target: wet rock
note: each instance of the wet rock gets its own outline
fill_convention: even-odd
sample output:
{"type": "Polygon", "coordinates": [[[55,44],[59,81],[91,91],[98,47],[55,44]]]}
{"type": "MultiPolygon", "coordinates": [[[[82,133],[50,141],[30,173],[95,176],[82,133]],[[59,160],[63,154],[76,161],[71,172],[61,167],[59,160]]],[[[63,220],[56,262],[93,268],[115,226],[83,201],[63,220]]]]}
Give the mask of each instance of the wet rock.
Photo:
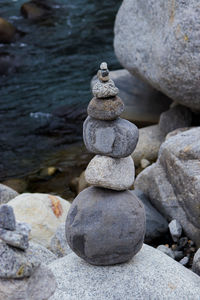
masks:
{"type": "Polygon", "coordinates": [[[50,242],[52,237],[55,233],[59,225],[65,221],[70,204],[69,202],[65,200],[60,197],[47,194],[33,193],[26,193],[20,195],[14,199],[9,202],[9,205],[13,207],[16,219],[20,221],[29,223],[31,225],[32,231],[31,229],[30,239],[46,247],[50,247],[50,242]]]}
{"type": "Polygon", "coordinates": [[[174,242],[177,242],[180,237],[181,237],[182,231],[182,227],[178,221],[177,220],[173,220],[169,223],[169,227],[170,233],[174,242]]]}
{"type": "Polygon", "coordinates": [[[7,205],[4,204],[0,206],[0,228],[1,228],[9,230],[15,230],[16,228],[16,223],[14,214],[13,209],[13,208],[7,205]]]}
{"type": "Polygon", "coordinates": [[[21,14],[26,18],[33,20],[35,20],[48,17],[52,12],[51,7],[48,5],[43,1],[35,1],[34,0],[23,4],[21,7],[21,14]]]}
{"type": "Polygon", "coordinates": [[[65,223],[62,223],[57,229],[57,230],[54,236],[52,237],[51,242],[50,248],[53,253],[58,257],[62,257],[66,255],[67,255],[72,252],[71,248],[70,248],[66,239],[65,228],[65,223]]]}
{"type": "Polygon", "coordinates": [[[179,262],[181,265],[186,266],[187,265],[189,261],[189,257],[185,256],[187,257],[182,258],[179,262]]]}
{"type": "Polygon", "coordinates": [[[56,283],[55,278],[52,272],[45,266],[41,265],[41,266],[37,268],[33,275],[29,278],[21,280],[17,279],[6,280],[2,279],[0,281],[0,299],[7,300],[47,300],[54,292],[56,288],[56,283]]]}
{"type": "Polygon", "coordinates": [[[133,193],[141,200],[145,208],[146,216],[146,225],[145,242],[147,243],[151,242],[156,239],[163,236],[168,230],[168,224],[165,218],[151,205],[150,200],[146,197],[142,191],[138,190],[130,191],[133,193]]]}
{"type": "Polygon", "coordinates": [[[84,123],[83,128],[83,138],[87,149],[91,152],[97,154],[106,155],[117,158],[127,157],[133,152],[137,144],[138,140],[138,128],[132,123],[126,120],[119,118],[113,121],[108,121],[96,120],[88,116],[84,123]]]}
{"type": "Polygon", "coordinates": [[[167,111],[163,112],[160,117],[159,124],[159,128],[164,135],[166,135],[170,132],[180,128],[190,127],[192,120],[192,114],[189,108],[179,105],[176,106],[171,108],[167,111]]]}
{"type": "Polygon", "coordinates": [[[192,268],[193,272],[194,272],[200,276],[200,247],[195,254],[194,256],[192,268]]]}
{"type": "Polygon", "coordinates": [[[200,71],[200,65],[199,52],[195,50],[200,46],[198,37],[199,33],[199,19],[200,9],[198,1],[194,0],[188,1],[173,1],[169,2],[164,0],[158,1],[154,1],[150,0],[143,2],[139,0],[134,1],[130,0],[124,0],[116,17],[115,30],[115,40],[114,42],[115,52],[122,66],[129,70],[133,75],[137,75],[168,96],[179,103],[194,109],[200,110],[200,88],[199,83],[200,71]]]}
{"type": "Polygon", "coordinates": [[[73,202],[66,220],[66,236],[69,245],[75,253],[91,264],[100,265],[110,265],[125,262],[129,260],[139,251],[142,246],[145,232],[145,214],[143,205],[135,195],[128,191],[122,192],[118,192],[110,190],[91,187],[81,192],[75,199],[73,202]]]}
{"type": "Polygon", "coordinates": [[[173,259],[175,259],[175,255],[173,251],[171,249],[164,245],[161,245],[157,247],[158,250],[164,253],[173,259]]]}
{"type": "Polygon", "coordinates": [[[105,99],[101,99],[93,98],[90,102],[87,109],[88,115],[96,119],[103,120],[114,120],[118,118],[122,113],[124,109],[124,104],[120,98],[116,96],[116,97],[105,99]]]}
{"type": "Polygon", "coordinates": [[[14,40],[16,32],[16,28],[9,22],[2,18],[0,18],[0,43],[10,43],[14,40]]]}
{"type": "Polygon", "coordinates": [[[150,199],[153,205],[165,216],[170,220],[175,218],[181,225],[185,233],[199,246],[200,244],[200,209],[199,205],[200,189],[199,178],[200,170],[200,166],[199,162],[200,158],[200,143],[199,139],[200,133],[200,127],[197,127],[177,134],[167,139],[161,146],[157,162],[148,167],[140,173],[135,182],[135,188],[141,189],[150,199]]]}
{"type": "Polygon", "coordinates": [[[85,172],[85,177],[87,182],[91,185],[97,186],[120,191],[129,189],[133,184],[134,180],[135,172],[134,164],[131,156],[124,158],[120,158],[118,159],[105,156],[96,155],[90,162],[85,172]]]}
{"type": "Polygon", "coordinates": [[[161,252],[145,244],[139,253],[128,263],[114,266],[99,267],[90,265],[85,262],[73,253],[50,264],[50,267],[56,278],[57,284],[57,288],[54,295],[49,300],[73,300],[77,299],[92,300],[98,300],[107,299],[111,300],[122,299],[168,299],[172,300],[183,299],[191,299],[198,300],[200,292],[200,278],[195,274],[177,262],[161,252]]]}
{"type": "Polygon", "coordinates": [[[0,184],[0,204],[6,203],[10,200],[14,198],[18,195],[18,193],[12,189],[6,186],[7,185],[0,184]]]}
{"type": "Polygon", "coordinates": [[[28,186],[27,182],[23,179],[19,178],[11,178],[13,179],[9,179],[3,182],[3,184],[4,184],[13,189],[19,193],[20,193],[20,194],[25,192],[28,186]]]}

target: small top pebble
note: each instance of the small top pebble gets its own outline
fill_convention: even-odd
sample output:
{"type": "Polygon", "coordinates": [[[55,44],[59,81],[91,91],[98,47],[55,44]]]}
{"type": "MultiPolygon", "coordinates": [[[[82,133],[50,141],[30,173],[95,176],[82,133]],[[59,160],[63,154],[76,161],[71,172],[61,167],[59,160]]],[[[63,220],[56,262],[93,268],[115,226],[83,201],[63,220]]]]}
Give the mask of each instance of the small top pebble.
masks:
{"type": "Polygon", "coordinates": [[[106,62],[102,62],[100,66],[100,69],[103,70],[107,70],[108,69],[107,64],[106,62]]]}

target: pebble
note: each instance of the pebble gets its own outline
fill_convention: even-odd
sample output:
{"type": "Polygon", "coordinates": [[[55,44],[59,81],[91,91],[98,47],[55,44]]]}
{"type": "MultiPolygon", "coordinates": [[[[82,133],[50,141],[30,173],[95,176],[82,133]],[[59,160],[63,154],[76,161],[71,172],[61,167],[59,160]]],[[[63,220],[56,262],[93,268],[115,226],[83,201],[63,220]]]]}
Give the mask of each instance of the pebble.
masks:
{"type": "Polygon", "coordinates": [[[103,120],[114,120],[118,118],[122,113],[124,110],[124,104],[121,99],[117,96],[116,97],[105,99],[100,100],[94,97],[90,102],[87,109],[88,115],[96,119],[103,120]]]}
{"type": "Polygon", "coordinates": [[[119,90],[118,89],[115,85],[113,81],[114,80],[109,79],[108,81],[104,82],[97,81],[95,85],[94,85],[92,89],[92,94],[93,92],[94,97],[101,98],[99,99],[104,98],[102,99],[107,98],[114,97],[118,94],[119,90]]]}
{"type": "Polygon", "coordinates": [[[106,62],[102,62],[100,65],[100,69],[103,70],[107,70],[108,69],[107,64],[106,62]]]}
{"type": "Polygon", "coordinates": [[[98,188],[90,187],[80,193],[73,202],[66,220],[66,235],[68,243],[74,252],[91,264],[100,265],[112,265],[128,261],[140,250],[143,244],[145,229],[145,212],[144,207],[140,200],[133,194],[129,191],[121,192],[98,188]]]}
{"type": "Polygon", "coordinates": [[[170,233],[174,242],[177,242],[180,237],[182,233],[182,227],[178,221],[174,219],[175,220],[173,220],[169,223],[169,227],[170,233]]]}
{"type": "Polygon", "coordinates": [[[0,228],[0,239],[2,239],[7,244],[12,246],[15,247],[19,248],[23,250],[27,249],[29,245],[28,242],[28,235],[24,235],[16,231],[11,231],[0,228]]]}
{"type": "Polygon", "coordinates": [[[189,261],[189,257],[187,256],[186,256],[180,260],[179,263],[183,265],[184,266],[186,266],[187,265],[189,261]]]}
{"type": "Polygon", "coordinates": [[[110,156],[116,158],[120,158],[129,156],[134,150],[136,146],[138,141],[139,133],[138,128],[132,123],[126,120],[119,118],[113,121],[108,121],[96,120],[88,116],[83,125],[83,137],[85,145],[89,152],[97,154],[105,155],[110,156]]]}
{"type": "Polygon", "coordinates": [[[96,155],[90,162],[85,172],[85,177],[88,184],[95,186],[102,187],[106,188],[120,191],[121,190],[127,190],[133,185],[135,173],[134,163],[131,156],[125,158],[117,159],[105,156],[96,155]]]}
{"type": "Polygon", "coordinates": [[[15,230],[16,226],[15,216],[12,207],[5,204],[4,204],[0,206],[0,228],[6,229],[9,230],[15,230]]]}
{"type": "Polygon", "coordinates": [[[175,255],[173,251],[169,248],[164,245],[161,245],[157,247],[158,250],[164,253],[173,259],[175,259],[175,255]]]}

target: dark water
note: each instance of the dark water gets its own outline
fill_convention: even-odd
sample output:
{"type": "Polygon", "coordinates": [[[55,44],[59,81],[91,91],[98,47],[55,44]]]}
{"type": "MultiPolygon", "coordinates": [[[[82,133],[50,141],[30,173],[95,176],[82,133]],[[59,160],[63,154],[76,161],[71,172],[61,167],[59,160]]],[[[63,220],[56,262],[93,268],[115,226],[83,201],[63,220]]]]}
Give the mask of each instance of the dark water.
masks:
{"type": "Polygon", "coordinates": [[[27,33],[15,42],[9,45],[0,44],[0,53],[7,52],[14,55],[19,66],[16,72],[0,78],[0,180],[11,177],[20,177],[39,167],[46,157],[57,150],[64,149],[74,142],[81,139],[81,128],[86,106],[91,97],[90,90],[90,79],[96,72],[101,61],[107,61],[110,69],[118,69],[119,65],[114,54],[113,45],[113,26],[116,13],[122,1],[110,0],[105,1],[93,0],[55,0],[53,4],[53,15],[45,20],[34,22],[23,18],[20,14],[20,7],[24,0],[0,0],[0,16],[10,21],[20,30],[27,33]],[[65,109],[57,109],[65,105],[65,109]]]}

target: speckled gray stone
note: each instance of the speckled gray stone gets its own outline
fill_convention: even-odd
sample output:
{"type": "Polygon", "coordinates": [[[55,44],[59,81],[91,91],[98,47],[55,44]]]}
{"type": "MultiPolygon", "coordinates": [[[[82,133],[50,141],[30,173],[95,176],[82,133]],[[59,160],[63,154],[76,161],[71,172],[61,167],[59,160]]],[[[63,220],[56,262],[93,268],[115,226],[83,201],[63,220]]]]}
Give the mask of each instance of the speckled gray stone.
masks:
{"type": "Polygon", "coordinates": [[[50,250],[58,257],[62,257],[66,255],[67,255],[72,252],[71,248],[70,248],[66,239],[65,228],[65,223],[62,223],[57,229],[55,234],[54,235],[51,240],[50,246],[50,250]]]}
{"type": "Polygon", "coordinates": [[[19,195],[16,191],[5,185],[1,184],[0,185],[0,204],[6,203],[10,200],[14,198],[19,195]]]}
{"type": "Polygon", "coordinates": [[[28,249],[25,251],[12,247],[8,246],[5,242],[1,241],[0,242],[0,278],[5,279],[11,279],[11,278],[15,279],[29,277],[33,274],[36,268],[40,265],[40,261],[34,256],[34,252],[30,249],[28,249]]]}
{"type": "Polygon", "coordinates": [[[93,86],[92,90],[94,97],[101,98],[107,98],[114,97],[118,94],[119,90],[118,89],[115,85],[113,81],[114,80],[109,79],[108,81],[104,82],[97,81],[95,85],[93,86]]]}
{"type": "Polygon", "coordinates": [[[94,97],[90,102],[87,109],[88,115],[96,119],[103,120],[114,120],[118,118],[122,113],[124,109],[124,104],[120,98],[116,96],[116,97],[105,99],[101,99],[101,100],[94,97]]]}
{"type": "Polygon", "coordinates": [[[40,264],[48,264],[52,262],[57,259],[57,256],[52,252],[43,246],[34,242],[30,241],[29,244],[29,248],[33,253],[36,259],[42,263],[40,264]]]}
{"type": "Polygon", "coordinates": [[[0,228],[6,229],[9,230],[15,230],[16,226],[16,222],[14,212],[12,207],[5,204],[4,204],[0,206],[0,228]]]}
{"type": "Polygon", "coordinates": [[[134,183],[135,172],[134,163],[131,156],[124,158],[118,159],[120,158],[113,158],[106,156],[96,155],[89,163],[85,172],[85,178],[88,184],[100,187],[116,190],[120,191],[129,189],[134,183]]]}
{"type": "Polygon", "coordinates": [[[200,276],[200,247],[195,254],[194,256],[192,268],[193,272],[194,272],[200,276]]]}
{"type": "Polygon", "coordinates": [[[126,120],[119,118],[113,121],[108,121],[96,120],[88,116],[83,125],[83,137],[86,148],[91,152],[97,154],[105,155],[117,158],[127,157],[133,152],[136,146],[138,141],[139,133],[138,128],[132,123],[126,120]]]}
{"type": "Polygon", "coordinates": [[[139,251],[143,243],[145,231],[145,212],[144,207],[140,200],[134,195],[130,191],[120,192],[105,189],[90,187],[81,192],[74,200],[70,208],[66,221],[66,236],[69,245],[75,253],[91,264],[100,265],[111,265],[128,261],[139,251]]]}
{"type": "Polygon", "coordinates": [[[175,300],[180,299],[195,300],[199,300],[200,290],[200,277],[159,251],[147,245],[143,245],[141,250],[129,263],[113,266],[100,267],[89,265],[74,254],[73,253],[50,264],[49,266],[56,278],[57,286],[55,293],[49,300],[107,300],[145,300],[149,299],[164,300],[175,300]]]}
{"type": "Polygon", "coordinates": [[[175,255],[171,248],[166,247],[168,246],[163,245],[159,245],[157,248],[158,250],[164,253],[173,259],[175,259],[175,255]]]}

